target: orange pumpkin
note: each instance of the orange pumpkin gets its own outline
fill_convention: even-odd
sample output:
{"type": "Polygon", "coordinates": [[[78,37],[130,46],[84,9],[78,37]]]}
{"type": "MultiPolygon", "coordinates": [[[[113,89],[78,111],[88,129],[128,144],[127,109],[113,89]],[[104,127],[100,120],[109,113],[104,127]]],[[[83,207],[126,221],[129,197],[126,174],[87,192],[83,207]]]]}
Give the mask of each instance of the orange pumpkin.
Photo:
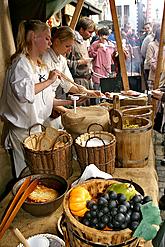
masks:
{"type": "Polygon", "coordinates": [[[91,200],[91,197],[88,191],[83,187],[79,186],[74,188],[73,188],[70,193],[69,202],[69,207],[73,215],[83,217],[86,211],[88,210],[86,206],[87,201],[91,200]]]}

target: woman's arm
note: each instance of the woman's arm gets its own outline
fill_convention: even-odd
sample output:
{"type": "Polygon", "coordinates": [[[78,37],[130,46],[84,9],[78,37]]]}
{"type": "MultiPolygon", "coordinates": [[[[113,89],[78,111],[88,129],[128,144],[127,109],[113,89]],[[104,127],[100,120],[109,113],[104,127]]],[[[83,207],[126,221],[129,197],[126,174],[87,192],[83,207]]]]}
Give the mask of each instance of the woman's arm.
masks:
{"type": "Polygon", "coordinates": [[[60,79],[60,73],[58,71],[54,70],[52,71],[50,71],[49,74],[48,79],[42,82],[35,84],[35,94],[37,94],[42,91],[46,88],[50,86],[59,76],[60,79]]]}
{"type": "Polygon", "coordinates": [[[91,44],[88,50],[89,56],[93,58],[95,58],[97,56],[98,52],[98,48],[100,48],[101,47],[100,42],[96,41],[97,42],[92,43],[92,46],[91,44]]]}
{"type": "Polygon", "coordinates": [[[53,103],[53,108],[59,106],[63,106],[72,104],[73,101],[72,100],[68,100],[58,99],[54,98],[53,103]]]}

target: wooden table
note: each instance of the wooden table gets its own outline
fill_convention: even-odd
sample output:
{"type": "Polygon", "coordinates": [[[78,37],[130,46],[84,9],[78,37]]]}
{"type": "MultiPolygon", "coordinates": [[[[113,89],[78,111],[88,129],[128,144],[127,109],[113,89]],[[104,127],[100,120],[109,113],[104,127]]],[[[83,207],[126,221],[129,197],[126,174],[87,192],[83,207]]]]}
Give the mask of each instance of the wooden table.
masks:
{"type": "MultiPolygon", "coordinates": [[[[116,168],[113,177],[117,177],[121,178],[130,179],[137,183],[143,188],[146,195],[152,196],[154,203],[157,204],[158,196],[158,184],[157,175],[155,169],[155,159],[153,150],[153,146],[151,145],[148,165],[143,168],[116,168]]],[[[57,234],[57,222],[59,218],[62,213],[62,205],[54,213],[49,216],[45,217],[36,217],[32,216],[21,209],[17,215],[13,223],[13,226],[21,230],[25,237],[29,237],[29,236],[40,233],[46,233],[57,234]]],[[[18,243],[17,239],[12,234],[8,229],[0,242],[0,247],[16,247],[18,243]]],[[[1,217],[10,201],[12,197],[11,191],[4,199],[0,204],[0,217],[1,217]]],[[[69,183],[75,180],[80,174],[80,169],[78,163],[75,161],[73,161],[73,168],[74,172],[73,176],[69,179],[69,183]]],[[[151,247],[152,245],[149,241],[143,246],[147,247],[151,247]]]]}

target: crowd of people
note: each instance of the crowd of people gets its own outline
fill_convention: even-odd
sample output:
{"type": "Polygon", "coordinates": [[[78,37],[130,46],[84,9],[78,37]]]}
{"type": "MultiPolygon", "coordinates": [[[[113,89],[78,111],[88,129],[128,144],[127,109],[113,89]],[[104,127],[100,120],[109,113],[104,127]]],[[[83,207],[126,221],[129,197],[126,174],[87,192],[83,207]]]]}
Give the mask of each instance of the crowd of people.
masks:
{"type": "MultiPolygon", "coordinates": [[[[11,147],[15,166],[16,176],[17,178],[26,165],[22,149],[22,142],[28,135],[28,129],[36,123],[53,126],[57,128],[61,127],[60,116],[56,119],[52,118],[52,112],[57,111],[60,115],[70,110],[64,106],[73,104],[72,100],[64,98],[67,93],[83,94],[94,97],[101,96],[100,85],[100,78],[115,75],[120,71],[116,66],[115,59],[118,57],[114,32],[113,28],[103,27],[97,30],[94,21],[87,17],[83,17],[78,21],[75,32],[70,27],[64,26],[59,28],[53,27],[51,31],[48,25],[38,20],[32,20],[22,21],[19,26],[17,38],[16,51],[11,58],[11,63],[6,73],[3,89],[0,101],[0,116],[4,122],[3,143],[7,149],[11,147]]],[[[144,33],[139,38],[135,33],[133,29],[129,26],[121,30],[121,33],[126,62],[130,59],[137,59],[137,49],[141,51],[141,58],[135,64],[134,69],[140,73],[139,68],[137,69],[138,62],[140,68],[143,63],[144,70],[149,70],[146,80],[154,80],[151,77],[151,70],[155,72],[160,34],[160,26],[155,30],[152,29],[150,23],[146,23],[144,27],[144,33]]],[[[153,92],[154,97],[160,99],[162,96],[161,90],[157,90],[153,92]]],[[[85,105],[95,104],[99,102],[88,99],[85,105]]],[[[40,126],[33,128],[33,132],[40,131],[40,126]]]]}

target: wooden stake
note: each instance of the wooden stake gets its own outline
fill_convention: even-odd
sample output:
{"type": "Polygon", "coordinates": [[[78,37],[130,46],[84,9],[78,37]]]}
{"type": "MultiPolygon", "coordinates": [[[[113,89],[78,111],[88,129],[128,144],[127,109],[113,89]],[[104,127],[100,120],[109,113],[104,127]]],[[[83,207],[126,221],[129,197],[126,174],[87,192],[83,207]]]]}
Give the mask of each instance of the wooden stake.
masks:
{"type": "Polygon", "coordinates": [[[121,74],[123,82],[123,86],[125,91],[129,90],[129,83],[126,69],[125,60],[124,52],[123,50],[121,37],[119,27],[117,15],[115,4],[115,1],[113,0],[109,0],[111,13],[114,27],[116,41],[118,53],[119,53],[119,59],[121,71],[121,74]]]}
{"type": "MultiPolygon", "coordinates": [[[[162,20],[161,29],[160,37],[159,48],[157,60],[157,65],[156,69],[154,82],[153,87],[155,89],[157,89],[159,86],[160,81],[161,73],[163,58],[163,47],[165,39],[165,0],[164,2],[164,7],[162,20]]],[[[157,100],[153,99],[152,98],[153,112],[153,116],[154,116],[156,111],[157,105],[157,100]]]]}
{"type": "Polygon", "coordinates": [[[70,27],[74,30],[78,21],[78,19],[80,15],[84,2],[84,0],[78,0],[77,3],[73,16],[70,24],[70,27]]]}
{"type": "Polygon", "coordinates": [[[160,37],[159,48],[157,61],[157,65],[155,75],[154,83],[153,88],[156,89],[159,87],[160,78],[162,66],[163,56],[163,47],[165,39],[165,0],[164,3],[164,7],[162,20],[161,29],[160,37]]]}

